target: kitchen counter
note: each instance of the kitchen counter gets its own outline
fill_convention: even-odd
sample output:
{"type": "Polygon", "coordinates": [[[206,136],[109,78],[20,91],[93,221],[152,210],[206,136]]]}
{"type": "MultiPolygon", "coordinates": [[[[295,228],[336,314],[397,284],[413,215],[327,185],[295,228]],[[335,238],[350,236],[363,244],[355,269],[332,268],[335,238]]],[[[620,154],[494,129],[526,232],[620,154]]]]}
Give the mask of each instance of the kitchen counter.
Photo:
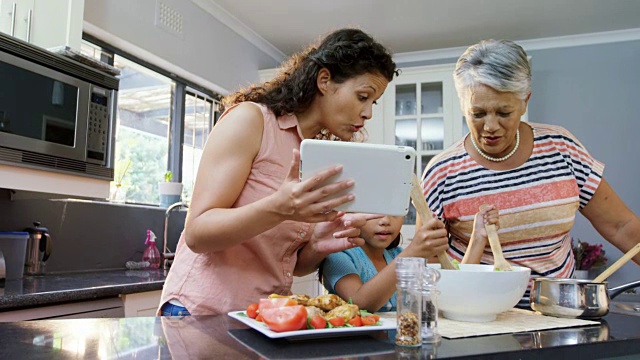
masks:
{"type": "Polygon", "coordinates": [[[272,339],[227,316],[153,317],[107,319],[42,320],[0,324],[0,358],[21,358],[38,359],[61,358],[156,358],[262,359],[281,359],[366,357],[372,359],[484,358],[499,359],[534,359],[577,358],[581,359],[616,358],[633,359],[640,354],[640,317],[610,313],[601,320],[601,325],[449,340],[445,339],[435,348],[402,349],[393,345],[394,331],[378,331],[370,335],[296,341],[272,339]]]}
{"type": "Polygon", "coordinates": [[[101,298],[114,297],[119,295],[158,290],[162,289],[166,275],[164,270],[126,270],[93,271],[59,274],[49,274],[41,276],[27,276],[19,280],[8,280],[0,290],[0,311],[5,311],[77,301],[90,300],[101,298]]]}

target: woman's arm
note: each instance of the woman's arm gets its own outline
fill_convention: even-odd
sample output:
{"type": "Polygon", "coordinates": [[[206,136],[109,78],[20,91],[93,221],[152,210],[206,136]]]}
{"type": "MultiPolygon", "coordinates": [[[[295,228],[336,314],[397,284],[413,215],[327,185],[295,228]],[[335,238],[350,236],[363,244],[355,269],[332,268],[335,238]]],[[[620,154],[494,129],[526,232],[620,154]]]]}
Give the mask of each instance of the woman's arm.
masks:
{"type": "MultiPolygon", "coordinates": [[[[605,180],[602,179],[599,186],[591,199],[581,212],[591,223],[598,232],[602,236],[621,251],[625,253],[640,242],[640,220],[624,203],[605,180]]],[[[632,258],[635,263],[640,265],[640,254],[632,258]]]]}
{"type": "Polygon", "coordinates": [[[242,207],[232,208],[245,185],[254,160],[261,146],[263,127],[263,116],[261,111],[255,104],[243,103],[232,110],[214,127],[207,141],[199,167],[194,190],[187,219],[185,223],[185,240],[191,250],[198,253],[223,250],[242,242],[276,226],[285,220],[294,220],[308,222],[328,221],[335,218],[338,213],[325,211],[349,200],[346,196],[331,200],[323,201],[324,197],[349,187],[346,182],[315,188],[316,184],[338,173],[341,168],[333,168],[320,172],[317,176],[302,183],[298,180],[298,164],[299,154],[295,149],[289,174],[281,186],[274,194],[242,207]]]}

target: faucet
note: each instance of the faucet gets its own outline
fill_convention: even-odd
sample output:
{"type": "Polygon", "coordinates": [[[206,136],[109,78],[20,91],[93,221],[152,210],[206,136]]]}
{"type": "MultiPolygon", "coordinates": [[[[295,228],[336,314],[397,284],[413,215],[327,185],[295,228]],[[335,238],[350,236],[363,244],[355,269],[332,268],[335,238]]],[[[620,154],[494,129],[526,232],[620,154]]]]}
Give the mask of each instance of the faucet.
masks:
{"type": "Polygon", "coordinates": [[[169,251],[167,244],[168,242],[168,225],[171,214],[174,209],[183,207],[184,208],[188,208],[188,204],[184,202],[176,202],[168,207],[165,212],[164,231],[164,236],[163,257],[164,261],[163,262],[163,267],[166,271],[171,267],[175,254],[175,253],[169,251]]]}

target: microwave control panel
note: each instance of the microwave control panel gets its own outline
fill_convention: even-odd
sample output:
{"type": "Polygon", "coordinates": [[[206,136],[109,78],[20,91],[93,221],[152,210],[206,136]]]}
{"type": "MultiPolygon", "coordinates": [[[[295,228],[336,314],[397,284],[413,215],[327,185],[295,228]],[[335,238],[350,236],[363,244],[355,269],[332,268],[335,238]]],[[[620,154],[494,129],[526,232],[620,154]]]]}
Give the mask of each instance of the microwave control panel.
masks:
{"type": "Polygon", "coordinates": [[[94,92],[92,90],[89,108],[87,146],[87,160],[101,165],[105,164],[107,156],[107,146],[108,142],[110,117],[109,104],[109,97],[106,92],[94,87],[94,92]]]}

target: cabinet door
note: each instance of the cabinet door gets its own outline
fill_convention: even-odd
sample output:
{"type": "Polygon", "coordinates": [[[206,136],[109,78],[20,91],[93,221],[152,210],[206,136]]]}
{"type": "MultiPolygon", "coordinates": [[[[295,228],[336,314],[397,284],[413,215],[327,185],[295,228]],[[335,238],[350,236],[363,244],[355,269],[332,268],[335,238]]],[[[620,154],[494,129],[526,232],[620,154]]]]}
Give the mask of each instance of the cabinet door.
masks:
{"type": "Polygon", "coordinates": [[[14,9],[17,5],[15,0],[7,1],[9,0],[0,0],[0,32],[10,35],[14,34],[13,33],[15,24],[14,23],[14,9]]]}
{"type": "Polygon", "coordinates": [[[33,3],[33,16],[31,30],[30,42],[38,46],[45,48],[53,48],[61,46],[68,46],[79,52],[82,38],[82,30],[84,6],[84,0],[31,0],[33,3]]]}
{"type": "MultiPolygon", "coordinates": [[[[463,135],[463,127],[459,120],[462,116],[453,82],[453,76],[454,64],[410,68],[405,68],[401,74],[388,85],[384,98],[384,143],[414,147],[417,153],[415,173],[420,177],[433,156],[452,144],[463,135]]],[[[415,209],[411,207],[405,219],[405,225],[402,232],[405,238],[412,238],[416,219],[415,209]]]]}
{"type": "Polygon", "coordinates": [[[0,0],[0,31],[25,41],[28,41],[31,34],[33,17],[33,10],[34,0],[0,0]]]}
{"type": "Polygon", "coordinates": [[[162,290],[157,290],[155,291],[150,291],[139,293],[135,293],[122,295],[122,299],[124,304],[124,313],[125,317],[156,316],[160,301],[162,290]]]}

